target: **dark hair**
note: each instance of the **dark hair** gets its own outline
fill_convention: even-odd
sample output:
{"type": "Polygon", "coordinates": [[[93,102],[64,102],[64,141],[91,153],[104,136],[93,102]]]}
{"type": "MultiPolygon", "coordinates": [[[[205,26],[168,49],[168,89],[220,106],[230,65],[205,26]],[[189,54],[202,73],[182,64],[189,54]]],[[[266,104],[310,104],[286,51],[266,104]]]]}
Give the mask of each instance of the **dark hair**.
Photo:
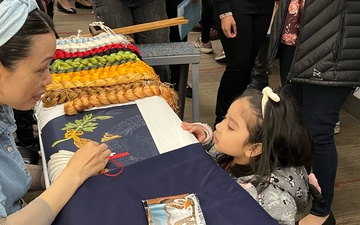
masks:
{"type": "MultiPolygon", "coordinates": [[[[292,95],[287,88],[279,88],[273,92],[278,94],[280,98],[280,102],[275,102],[270,99],[265,106],[265,114],[263,119],[261,103],[263,95],[260,91],[253,89],[246,90],[238,99],[244,98],[248,100],[250,104],[250,110],[242,112],[242,116],[246,122],[249,133],[248,143],[262,143],[262,152],[260,155],[253,157],[250,166],[252,168],[247,170],[248,174],[244,174],[244,165],[237,165],[232,168],[232,173],[236,176],[240,176],[254,174],[259,175],[259,177],[268,177],[277,167],[298,166],[304,166],[310,164],[313,154],[314,146],[310,135],[304,121],[302,112],[292,95]]],[[[220,164],[230,160],[233,158],[228,156],[222,158],[220,164]]]]}
{"type": "Polygon", "coordinates": [[[18,32],[10,39],[4,45],[0,46],[0,61],[5,68],[10,69],[14,69],[16,65],[20,60],[29,56],[33,37],[35,35],[51,33],[55,34],[55,30],[53,22],[51,18],[46,14],[39,9],[35,9],[29,13],[27,18],[24,24],[18,32]]]}

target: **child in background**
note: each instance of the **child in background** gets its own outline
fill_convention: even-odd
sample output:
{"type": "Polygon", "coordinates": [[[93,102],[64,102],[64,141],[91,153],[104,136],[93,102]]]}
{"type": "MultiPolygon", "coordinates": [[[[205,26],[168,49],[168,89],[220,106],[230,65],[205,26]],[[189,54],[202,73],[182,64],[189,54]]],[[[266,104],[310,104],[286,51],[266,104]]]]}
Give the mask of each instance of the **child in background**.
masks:
{"type": "Polygon", "coordinates": [[[313,146],[312,141],[303,121],[302,114],[291,95],[285,88],[279,89],[276,95],[271,88],[267,87],[261,92],[255,89],[248,89],[232,103],[224,120],[216,126],[214,133],[209,126],[201,123],[182,123],[182,128],[194,134],[220,166],[229,173],[239,185],[243,187],[269,214],[281,224],[295,224],[295,217],[305,211],[310,199],[308,179],[308,174],[304,166],[310,162],[313,152],[313,146]]]}

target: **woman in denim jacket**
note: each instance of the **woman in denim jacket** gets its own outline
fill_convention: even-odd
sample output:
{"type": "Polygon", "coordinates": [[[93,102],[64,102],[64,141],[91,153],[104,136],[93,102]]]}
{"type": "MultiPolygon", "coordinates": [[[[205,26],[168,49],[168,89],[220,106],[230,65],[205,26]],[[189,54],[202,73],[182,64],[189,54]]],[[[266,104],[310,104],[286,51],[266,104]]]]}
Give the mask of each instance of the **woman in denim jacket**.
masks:
{"type": "Polygon", "coordinates": [[[106,165],[110,152],[106,145],[92,142],[77,151],[54,183],[38,197],[26,206],[21,198],[36,181],[31,179],[31,174],[26,167],[20,154],[16,147],[13,134],[16,129],[12,108],[20,110],[30,110],[40,99],[45,90],[45,86],[51,82],[51,77],[49,66],[56,48],[54,27],[51,18],[39,10],[35,0],[0,0],[0,55],[0,188],[0,225],[10,224],[23,225],[33,224],[40,225],[50,225],[55,217],[75,192],[88,177],[98,174],[106,165]]]}

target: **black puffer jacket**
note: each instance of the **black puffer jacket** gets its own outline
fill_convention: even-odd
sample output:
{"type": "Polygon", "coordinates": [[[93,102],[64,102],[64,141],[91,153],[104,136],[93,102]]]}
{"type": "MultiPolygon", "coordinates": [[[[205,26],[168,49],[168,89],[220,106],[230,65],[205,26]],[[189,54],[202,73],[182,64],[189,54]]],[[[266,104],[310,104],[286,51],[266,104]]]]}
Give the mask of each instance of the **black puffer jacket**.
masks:
{"type": "MultiPolygon", "coordinates": [[[[290,82],[315,84],[320,85],[344,87],[353,87],[360,86],[360,0],[305,0],[305,4],[301,21],[301,28],[293,62],[288,78],[290,82]]],[[[270,41],[270,63],[275,60],[278,47],[287,10],[290,0],[280,0],[280,5],[274,20],[271,32],[270,41]]]]}

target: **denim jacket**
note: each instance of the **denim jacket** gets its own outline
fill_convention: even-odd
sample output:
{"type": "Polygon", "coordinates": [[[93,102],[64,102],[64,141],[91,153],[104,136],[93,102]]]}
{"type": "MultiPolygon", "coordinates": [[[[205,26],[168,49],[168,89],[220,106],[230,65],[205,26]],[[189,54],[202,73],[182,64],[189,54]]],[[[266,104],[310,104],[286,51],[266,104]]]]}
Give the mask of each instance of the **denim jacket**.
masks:
{"type": "Polygon", "coordinates": [[[16,147],[16,146],[13,134],[16,129],[16,125],[12,108],[6,105],[0,105],[0,217],[6,217],[16,211],[21,209],[20,199],[25,195],[31,184],[31,177],[29,172],[26,167],[22,157],[16,147]]]}

